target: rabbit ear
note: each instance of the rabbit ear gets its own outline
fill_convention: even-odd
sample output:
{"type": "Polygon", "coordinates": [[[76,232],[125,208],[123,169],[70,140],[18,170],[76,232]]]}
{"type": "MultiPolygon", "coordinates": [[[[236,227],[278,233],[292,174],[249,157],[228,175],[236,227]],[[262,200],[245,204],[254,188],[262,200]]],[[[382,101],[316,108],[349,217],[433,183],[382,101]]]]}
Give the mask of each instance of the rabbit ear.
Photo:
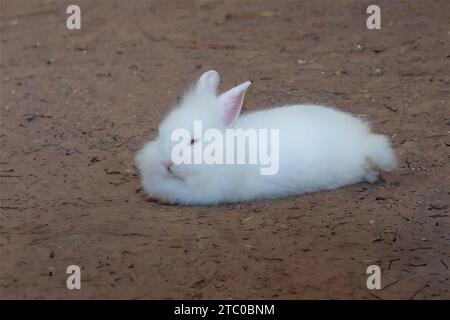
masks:
{"type": "Polygon", "coordinates": [[[227,126],[234,122],[239,115],[243,104],[244,98],[245,93],[247,89],[251,84],[251,82],[247,81],[238,86],[237,86],[222,94],[219,97],[220,106],[222,110],[222,116],[224,121],[227,126]]]}
{"type": "Polygon", "coordinates": [[[215,92],[216,91],[220,81],[220,77],[218,73],[214,70],[209,70],[211,71],[208,71],[203,74],[202,75],[197,82],[197,88],[204,89],[215,92]]]}

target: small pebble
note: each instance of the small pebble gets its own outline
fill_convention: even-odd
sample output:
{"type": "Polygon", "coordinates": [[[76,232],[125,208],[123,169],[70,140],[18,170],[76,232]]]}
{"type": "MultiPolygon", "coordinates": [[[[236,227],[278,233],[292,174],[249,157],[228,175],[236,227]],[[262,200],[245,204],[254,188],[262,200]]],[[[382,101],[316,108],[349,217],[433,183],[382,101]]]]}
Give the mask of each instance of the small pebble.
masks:
{"type": "Polygon", "coordinates": [[[371,70],[370,75],[375,76],[380,76],[384,74],[383,70],[380,68],[375,68],[371,70]]]}

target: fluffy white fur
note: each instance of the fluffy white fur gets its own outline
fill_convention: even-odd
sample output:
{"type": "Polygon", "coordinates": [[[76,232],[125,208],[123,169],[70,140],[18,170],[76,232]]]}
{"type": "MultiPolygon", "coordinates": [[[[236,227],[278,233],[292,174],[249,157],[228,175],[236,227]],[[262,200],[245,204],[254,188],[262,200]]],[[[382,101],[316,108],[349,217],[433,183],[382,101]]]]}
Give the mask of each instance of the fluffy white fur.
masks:
{"type": "Polygon", "coordinates": [[[247,82],[220,95],[215,94],[220,78],[216,71],[207,71],[184,97],[178,106],[174,108],[160,124],[158,137],[144,146],[137,156],[136,160],[145,192],[154,197],[186,205],[249,201],[257,199],[283,197],[302,194],[322,190],[328,190],[363,181],[375,182],[379,171],[392,171],[396,166],[396,159],[387,137],[372,133],[368,123],[359,118],[347,113],[319,105],[292,105],[248,113],[238,117],[241,109],[245,91],[251,83],[247,82]],[[174,129],[183,128],[193,131],[194,120],[203,120],[203,129],[214,128],[224,130],[228,127],[245,129],[254,128],[279,129],[280,137],[280,165],[278,174],[271,176],[260,175],[259,165],[172,165],[170,172],[165,165],[170,159],[171,149],[174,143],[170,139],[171,133],[174,129]]]}

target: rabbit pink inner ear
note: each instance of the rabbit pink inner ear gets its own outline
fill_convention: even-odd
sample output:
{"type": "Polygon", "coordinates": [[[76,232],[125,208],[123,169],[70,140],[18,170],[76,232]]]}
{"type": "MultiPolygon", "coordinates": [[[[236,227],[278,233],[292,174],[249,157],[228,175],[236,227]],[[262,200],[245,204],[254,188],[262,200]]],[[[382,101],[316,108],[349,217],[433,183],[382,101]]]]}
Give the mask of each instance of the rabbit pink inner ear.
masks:
{"type": "Polygon", "coordinates": [[[236,87],[235,87],[224,93],[219,97],[220,105],[222,112],[224,121],[227,126],[233,123],[237,118],[240,114],[244,99],[245,93],[247,89],[252,83],[248,81],[236,87]]]}
{"type": "Polygon", "coordinates": [[[218,87],[220,81],[220,77],[218,73],[214,70],[212,70],[205,72],[199,79],[196,86],[199,88],[206,89],[212,91],[216,91],[218,87]]]}

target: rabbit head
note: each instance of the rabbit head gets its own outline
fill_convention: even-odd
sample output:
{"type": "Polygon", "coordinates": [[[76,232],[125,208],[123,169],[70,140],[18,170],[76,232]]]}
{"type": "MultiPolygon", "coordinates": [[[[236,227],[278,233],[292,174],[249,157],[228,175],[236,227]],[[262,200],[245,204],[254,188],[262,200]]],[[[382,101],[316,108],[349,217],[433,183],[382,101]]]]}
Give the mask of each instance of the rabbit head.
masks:
{"type": "MultiPolygon", "coordinates": [[[[240,113],[243,103],[245,92],[251,83],[247,81],[240,85],[231,89],[224,93],[218,95],[217,90],[220,80],[219,74],[215,71],[211,70],[203,74],[192,89],[187,92],[176,107],[169,113],[161,123],[159,127],[159,136],[157,140],[162,158],[161,161],[167,165],[171,164],[171,150],[178,142],[172,140],[172,133],[176,130],[182,128],[188,130],[191,138],[189,142],[193,149],[200,138],[195,136],[194,127],[195,121],[201,121],[203,131],[212,128],[223,130],[232,125],[240,113]]],[[[188,166],[182,164],[178,165],[172,165],[168,169],[174,173],[182,176],[186,174],[193,174],[196,169],[195,166],[188,166]]]]}
{"type": "Polygon", "coordinates": [[[227,127],[231,126],[238,117],[242,107],[245,93],[251,82],[247,81],[221,94],[216,94],[220,79],[219,75],[216,71],[212,70],[203,74],[192,88],[185,94],[181,100],[160,123],[158,137],[146,145],[137,156],[137,165],[141,173],[145,190],[155,195],[174,194],[188,194],[188,188],[192,188],[211,184],[211,173],[218,168],[214,165],[200,164],[174,164],[172,160],[172,148],[181,141],[174,141],[172,134],[177,129],[187,130],[190,134],[190,140],[185,142],[188,148],[194,149],[199,141],[194,131],[194,122],[201,121],[203,131],[212,128],[224,131],[227,127]],[[181,187],[183,190],[173,190],[181,187]]]}

